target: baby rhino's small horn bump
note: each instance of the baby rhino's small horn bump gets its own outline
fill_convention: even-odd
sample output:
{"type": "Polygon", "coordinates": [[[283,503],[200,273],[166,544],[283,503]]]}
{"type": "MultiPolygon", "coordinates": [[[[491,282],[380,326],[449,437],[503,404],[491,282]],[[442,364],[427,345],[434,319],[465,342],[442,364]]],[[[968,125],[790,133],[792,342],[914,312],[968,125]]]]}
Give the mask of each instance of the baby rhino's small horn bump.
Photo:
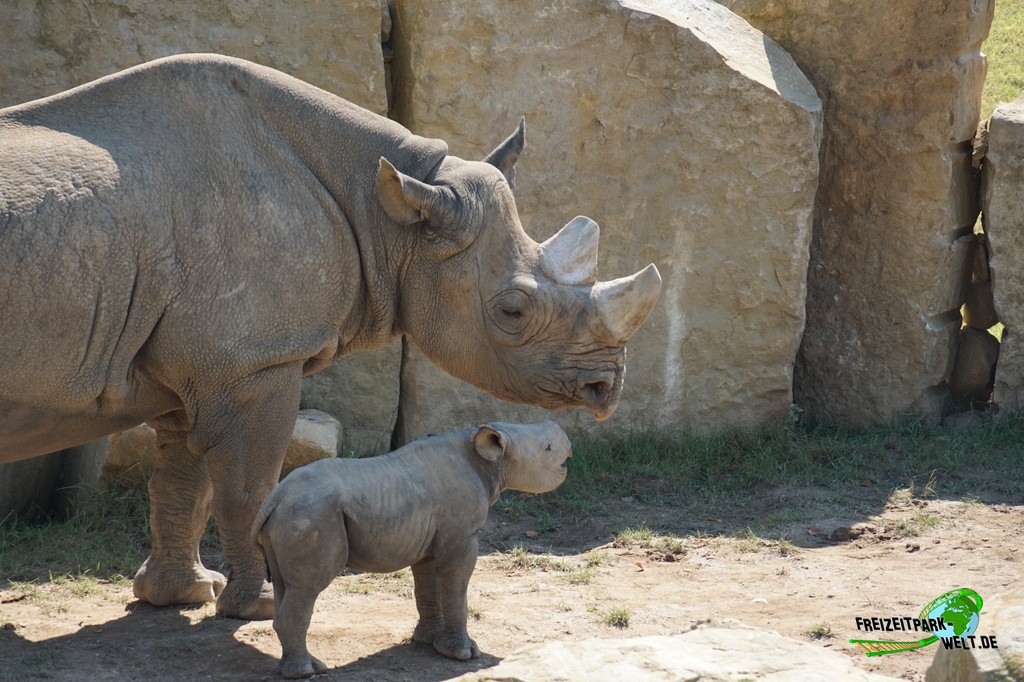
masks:
{"type": "Polygon", "coordinates": [[[634,275],[596,284],[591,291],[591,296],[600,319],[610,336],[610,340],[617,344],[624,344],[646,320],[660,294],[662,279],[655,265],[651,264],[634,275]]]}

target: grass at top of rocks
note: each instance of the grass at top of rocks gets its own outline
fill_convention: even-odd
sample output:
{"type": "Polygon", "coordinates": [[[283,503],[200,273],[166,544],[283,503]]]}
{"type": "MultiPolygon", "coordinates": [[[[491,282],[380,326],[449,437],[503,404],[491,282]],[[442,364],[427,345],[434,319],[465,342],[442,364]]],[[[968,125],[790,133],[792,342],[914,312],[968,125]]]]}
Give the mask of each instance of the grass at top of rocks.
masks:
{"type": "MultiPolygon", "coordinates": [[[[713,516],[724,510],[751,510],[769,491],[790,488],[794,498],[806,497],[801,491],[820,490],[822,498],[847,499],[868,496],[884,500],[895,490],[906,490],[914,497],[952,497],[1018,503],[1024,498],[1024,459],[1020,455],[1024,441],[1024,420],[1009,417],[952,430],[915,421],[862,430],[833,427],[781,426],[761,432],[666,436],[650,432],[633,432],[612,438],[576,438],[566,482],[554,492],[534,497],[507,492],[498,503],[498,509],[510,519],[528,515],[536,526],[556,526],[558,518],[605,515],[613,506],[677,507],[683,515],[697,509],[701,515],[713,516]]],[[[748,519],[742,527],[756,521],[788,522],[787,513],[798,513],[784,508],[770,519],[748,519]]]]}
{"type": "Polygon", "coordinates": [[[989,118],[996,104],[1016,100],[1024,91],[1024,0],[1000,0],[996,3],[993,23],[989,36],[984,42],[982,48],[988,58],[988,69],[983,90],[981,119],[989,118]]]}

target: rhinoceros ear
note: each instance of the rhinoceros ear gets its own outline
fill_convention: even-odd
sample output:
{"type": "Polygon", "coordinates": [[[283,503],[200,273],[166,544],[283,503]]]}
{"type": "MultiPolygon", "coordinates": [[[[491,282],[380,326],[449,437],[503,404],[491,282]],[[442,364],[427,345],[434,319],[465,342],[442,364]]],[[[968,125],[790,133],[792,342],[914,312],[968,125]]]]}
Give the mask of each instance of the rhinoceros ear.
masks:
{"type": "Polygon", "coordinates": [[[478,429],[473,439],[475,450],[484,459],[492,462],[496,462],[504,456],[506,445],[505,437],[498,431],[492,427],[487,425],[482,425],[478,429]]]}
{"type": "Polygon", "coordinates": [[[377,179],[377,193],[382,206],[390,218],[401,225],[409,225],[435,217],[441,217],[450,213],[452,198],[441,189],[415,179],[400,172],[384,157],[380,157],[377,179]]]}
{"type": "Polygon", "coordinates": [[[514,189],[515,173],[514,166],[525,145],[525,117],[522,117],[516,131],[505,140],[483,160],[498,168],[504,175],[510,187],[514,189]]]}

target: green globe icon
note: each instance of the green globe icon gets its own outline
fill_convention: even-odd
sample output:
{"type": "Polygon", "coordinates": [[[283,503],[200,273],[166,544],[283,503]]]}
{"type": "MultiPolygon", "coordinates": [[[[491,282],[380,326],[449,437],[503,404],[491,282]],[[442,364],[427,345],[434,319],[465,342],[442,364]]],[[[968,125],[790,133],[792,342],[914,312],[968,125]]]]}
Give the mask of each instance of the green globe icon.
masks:
{"type": "Polygon", "coordinates": [[[940,638],[963,638],[973,635],[977,629],[980,620],[979,615],[979,605],[967,596],[960,594],[946,601],[936,604],[924,617],[936,619],[941,618],[946,625],[945,629],[934,631],[933,635],[940,638]]]}

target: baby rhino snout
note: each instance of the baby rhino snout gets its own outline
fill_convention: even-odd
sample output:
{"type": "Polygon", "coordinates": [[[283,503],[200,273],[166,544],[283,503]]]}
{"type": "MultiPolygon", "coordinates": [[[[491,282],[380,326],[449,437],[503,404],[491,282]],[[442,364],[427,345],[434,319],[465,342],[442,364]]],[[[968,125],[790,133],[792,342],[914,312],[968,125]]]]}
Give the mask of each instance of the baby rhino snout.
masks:
{"type": "Polygon", "coordinates": [[[520,433],[516,439],[516,456],[510,463],[510,488],[532,493],[541,493],[553,490],[563,483],[567,475],[567,463],[572,453],[569,439],[563,430],[553,422],[549,421],[519,426],[520,433]]]}

